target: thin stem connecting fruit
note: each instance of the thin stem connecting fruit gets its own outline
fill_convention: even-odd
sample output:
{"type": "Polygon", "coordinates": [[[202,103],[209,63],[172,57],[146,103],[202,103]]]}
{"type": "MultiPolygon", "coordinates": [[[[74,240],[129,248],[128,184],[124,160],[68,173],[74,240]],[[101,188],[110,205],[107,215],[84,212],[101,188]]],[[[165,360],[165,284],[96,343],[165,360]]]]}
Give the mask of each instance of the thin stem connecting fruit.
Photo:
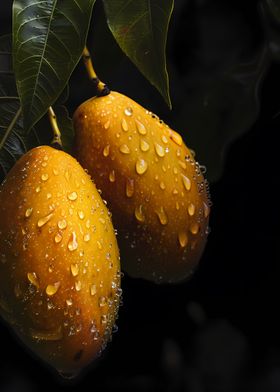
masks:
{"type": "Polygon", "coordinates": [[[82,55],[83,61],[89,78],[93,83],[97,91],[97,96],[105,96],[111,93],[110,92],[110,91],[106,84],[105,84],[101,81],[99,79],[93,67],[93,65],[90,53],[87,47],[85,47],[82,55]]]}
{"type": "Polygon", "coordinates": [[[59,149],[62,149],[62,146],[61,133],[58,126],[57,121],[57,119],[54,111],[52,107],[50,106],[48,110],[49,120],[51,124],[54,136],[52,142],[50,143],[54,146],[59,147],[59,149]]]}

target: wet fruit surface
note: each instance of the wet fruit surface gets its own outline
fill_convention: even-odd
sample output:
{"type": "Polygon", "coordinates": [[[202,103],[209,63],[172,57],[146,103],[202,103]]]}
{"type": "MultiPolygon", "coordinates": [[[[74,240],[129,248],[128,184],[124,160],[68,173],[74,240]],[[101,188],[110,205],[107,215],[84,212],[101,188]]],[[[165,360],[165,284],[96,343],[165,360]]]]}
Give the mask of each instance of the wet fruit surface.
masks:
{"type": "Polygon", "coordinates": [[[78,160],[90,173],[101,190],[113,213],[113,222],[118,230],[124,270],[134,277],[142,277],[157,282],[176,282],[188,277],[199,260],[207,238],[210,208],[207,183],[204,179],[199,164],[195,161],[191,152],[185,145],[180,135],[171,129],[156,116],[122,94],[111,92],[108,96],[88,100],[78,108],[74,116],[74,123],[76,131],[76,152],[78,160]]]}
{"type": "Polygon", "coordinates": [[[121,291],[120,286],[120,275],[119,254],[114,231],[107,208],[91,180],[74,158],[63,152],[44,146],[30,151],[19,160],[10,172],[0,188],[0,256],[0,309],[2,317],[8,321],[16,333],[25,344],[38,355],[61,372],[74,374],[91,361],[102,351],[111,335],[116,318],[121,291]]]}

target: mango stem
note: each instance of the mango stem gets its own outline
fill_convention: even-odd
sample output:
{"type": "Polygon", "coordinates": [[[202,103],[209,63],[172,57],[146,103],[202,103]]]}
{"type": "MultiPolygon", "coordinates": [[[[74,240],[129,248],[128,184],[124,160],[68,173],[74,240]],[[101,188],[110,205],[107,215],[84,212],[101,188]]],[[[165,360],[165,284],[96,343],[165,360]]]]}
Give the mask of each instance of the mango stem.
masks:
{"type": "Polygon", "coordinates": [[[95,87],[97,92],[97,96],[105,96],[111,93],[110,92],[110,91],[106,84],[105,84],[101,81],[99,79],[93,67],[93,65],[90,53],[87,47],[85,45],[85,47],[82,54],[83,61],[89,78],[93,83],[95,87]]]}
{"type": "Polygon", "coordinates": [[[53,146],[59,149],[62,149],[62,146],[61,133],[58,125],[56,116],[54,111],[52,107],[50,106],[48,110],[49,119],[53,132],[53,139],[51,143],[53,146]]]}

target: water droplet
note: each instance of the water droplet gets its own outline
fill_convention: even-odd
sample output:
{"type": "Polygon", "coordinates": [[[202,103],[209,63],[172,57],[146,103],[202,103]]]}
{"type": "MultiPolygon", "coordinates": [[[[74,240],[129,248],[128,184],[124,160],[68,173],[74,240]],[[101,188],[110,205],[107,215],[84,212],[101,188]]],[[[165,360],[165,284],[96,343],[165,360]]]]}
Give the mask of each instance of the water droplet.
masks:
{"type": "Polygon", "coordinates": [[[75,283],[75,287],[76,291],[80,291],[82,286],[81,283],[81,281],[76,281],[75,283]]]}
{"type": "Polygon", "coordinates": [[[164,135],[162,135],[162,138],[161,138],[164,143],[167,144],[168,142],[168,138],[164,135]]]}
{"type": "Polygon", "coordinates": [[[52,218],[53,214],[54,213],[50,213],[50,214],[38,220],[37,225],[39,228],[43,226],[52,218]]]}
{"type": "Polygon", "coordinates": [[[54,175],[58,175],[59,173],[60,172],[56,169],[53,169],[53,173],[54,175]]]}
{"type": "Polygon", "coordinates": [[[207,203],[203,202],[204,212],[204,217],[207,218],[208,218],[208,217],[210,213],[210,209],[207,203]]]}
{"type": "Polygon", "coordinates": [[[104,127],[107,131],[109,129],[110,125],[110,119],[104,124],[104,127]]]}
{"type": "Polygon", "coordinates": [[[123,131],[127,132],[129,128],[128,127],[127,121],[123,118],[121,124],[123,131]]]}
{"type": "Polygon", "coordinates": [[[178,170],[176,166],[175,168],[174,166],[173,171],[175,175],[178,174],[178,170]]]}
{"type": "Polygon", "coordinates": [[[163,207],[161,205],[160,209],[159,209],[155,211],[158,217],[160,222],[162,225],[166,225],[168,222],[168,218],[166,213],[163,207]]]}
{"type": "Polygon", "coordinates": [[[43,174],[42,173],[41,178],[43,181],[47,181],[49,177],[48,174],[43,174]]]}
{"type": "Polygon", "coordinates": [[[98,301],[100,307],[104,307],[106,304],[106,297],[102,296],[101,296],[98,301]]]}
{"type": "Polygon", "coordinates": [[[76,264],[71,264],[70,268],[72,276],[76,277],[79,273],[79,268],[78,264],[74,263],[76,264]]]}
{"type": "Polygon", "coordinates": [[[191,183],[190,179],[186,176],[182,174],[181,173],[183,184],[186,190],[189,191],[191,188],[191,183]]]}
{"type": "Polygon", "coordinates": [[[125,115],[129,117],[132,116],[133,112],[133,109],[131,107],[127,107],[124,111],[125,115]]]}
{"type": "Polygon", "coordinates": [[[88,228],[89,230],[90,226],[90,221],[89,218],[86,222],[86,228],[88,228]]]}
{"type": "Polygon", "coordinates": [[[179,159],[178,163],[181,167],[182,169],[186,170],[187,166],[186,163],[180,160],[179,159]]]}
{"type": "Polygon", "coordinates": [[[128,146],[126,144],[122,144],[124,145],[121,145],[119,149],[121,153],[126,154],[130,154],[130,150],[128,146]]]}
{"type": "Polygon", "coordinates": [[[135,208],[135,215],[136,219],[140,222],[144,222],[145,221],[145,217],[143,211],[143,207],[144,206],[140,205],[139,206],[135,208]]]}
{"type": "Polygon", "coordinates": [[[67,227],[67,223],[65,219],[58,221],[58,225],[57,223],[59,229],[65,229],[67,227]]]}
{"type": "Polygon", "coordinates": [[[132,197],[134,193],[134,180],[129,178],[127,178],[126,183],[126,196],[128,197],[132,197]]]}
{"type": "Polygon", "coordinates": [[[68,199],[72,201],[75,201],[76,200],[78,196],[76,192],[75,191],[69,194],[68,195],[68,199]]]}
{"type": "Polygon", "coordinates": [[[192,203],[190,203],[188,207],[188,212],[190,216],[193,216],[195,213],[195,205],[192,203]]]}
{"type": "Polygon", "coordinates": [[[146,135],[147,131],[144,125],[139,120],[135,120],[135,121],[137,128],[138,132],[142,135],[146,135]]]}
{"type": "Polygon", "coordinates": [[[54,238],[55,243],[60,243],[63,237],[62,236],[60,233],[57,233],[54,238]]]}
{"type": "Polygon", "coordinates": [[[28,272],[27,275],[27,277],[30,283],[36,287],[38,290],[39,286],[39,281],[37,276],[35,272],[28,272]]]}
{"type": "Polygon", "coordinates": [[[101,322],[102,324],[106,324],[107,322],[107,315],[101,315],[101,322]]]}
{"type": "Polygon", "coordinates": [[[179,210],[180,208],[180,206],[178,202],[176,202],[176,210],[179,210]]]}
{"type": "Polygon", "coordinates": [[[60,282],[54,282],[56,283],[47,285],[46,290],[46,294],[49,296],[53,296],[58,290],[60,286],[60,282]]]}
{"type": "Polygon", "coordinates": [[[117,283],[114,281],[113,280],[111,285],[112,289],[116,289],[117,287],[117,283]]]}
{"type": "Polygon", "coordinates": [[[143,152],[145,152],[149,150],[150,146],[148,142],[142,139],[141,139],[140,143],[140,147],[143,152]]]}
{"type": "Polygon", "coordinates": [[[90,234],[88,233],[86,233],[83,238],[85,242],[91,241],[90,240],[90,234]]]}
{"type": "Polygon", "coordinates": [[[28,218],[30,217],[33,211],[33,208],[31,207],[27,209],[25,213],[25,217],[28,218]]]}
{"type": "Polygon", "coordinates": [[[51,193],[47,193],[47,199],[49,199],[53,196],[52,195],[51,193]]]}
{"type": "Polygon", "coordinates": [[[68,243],[68,249],[71,251],[73,251],[77,249],[78,247],[78,245],[76,237],[76,233],[74,232],[72,232],[70,239],[68,243]]]}
{"type": "Polygon", "coordinates": [[[85,216],[84,212],[80,210],[79,212],[78,210],[78,215],[81,220],[82,220],[86,217],[85,216]]]}
{"type": "Polygon", "coordinates": [[[45,167],[47,166],[47,162],[43,161],[45,162],[42,162],[42,166],[45,167]]]}
{"type": "Polygon", "coordinates": [[[160,182],[160,187],[163,191],[166,187],[165,184],[162,180],[162,182],[160,182]]]}
{"type": "Polygon", "coordinates": [[[94,296],[95,295],[97,291],[95,283],[94,285],[93,283],[90,287],[90,292],[91,296],[94,296]]]}
{"type": "Polygon", "coordinates": [[[178,194],[178,190],[175,188],[173,191],[174,196],[175,195],[178,194]]]}
{"type": "Polygon", "coordinates": [[[72,306],[73,305],[73,301],[70,297],[69,299],[66,299],[66,302],[67,306],[72,306]]]}
{"type": "Polygon", "coordinates": [[[37,188],[36,186],[35,192],[38,193],[39,193],[41,189],[39,185],[37,188]]]}
{"type": "Polygon", "coordinates": [[[176,132],[172,130],[171,129],[170,137],[177,145],[181,146],[182,144],[182,137],[176,132]]]}
{"type": "Polygon", "coordinates": [[[104,147],[103,151],[103,155],[104,157],[108,157],[110,152],[110,145],[108,145],[104,147]]]}
{"type": "Polygon", "coordinates": [[[100,250],[102,249],[102,245],[100,241],[97,241],[97,245],[100,250]]]}
{"type": "Polygon", "coordinates": [[[140,175],[144,174],[146,171],[148,167],[148,166],[147,162],[143,159],[142,158],[138,158],[137,162],[136,163],[136,172],[140,175]]]}
{"type": "Polygon", "coordinates": [[[186,247],[188,243],[188,237],[185,231],[181,231],[183,232],[179,232],[178,237],[179,243],[182,248],[186,247]]]}
{"type": "Polygon", "coordinates": [[[113,169],[109,174],[109,181],[111,182],[115,182],[115,178],[116,180],[115,176],[115,172],[113,169]]]}
{"type": "Polygon", "coordinates": [[[165,152],[164,148],[160,145],[156,143],[155,144],[155,150],[158,156],[160,157],[164,157],[165,153],[165,152]]]}
{"type": "Polygon", "coordinates": [[[190,228],[190,232],[194,235],[195,235],[199,232],[199,228],[200,228],[198,223],[195,222],[191,224],[190,228]]]}

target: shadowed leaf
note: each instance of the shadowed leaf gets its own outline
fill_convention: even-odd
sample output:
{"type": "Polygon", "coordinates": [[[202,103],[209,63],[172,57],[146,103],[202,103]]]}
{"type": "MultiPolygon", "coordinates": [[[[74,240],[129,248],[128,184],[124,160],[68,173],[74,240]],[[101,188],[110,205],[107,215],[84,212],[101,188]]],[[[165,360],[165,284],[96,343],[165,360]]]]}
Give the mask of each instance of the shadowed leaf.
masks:
{"type": "Polygon", "coordinates": [[[21,100],[25,126],[28,130],[42,117],[47,110],[56,100],[63,90],[68,81],[71,74],[80,58],[85,43],[92,11],[95,0],[76,0],[72,1],[42,0],[15,0],[13,4],[13,58],[18,92],[21,100]]]}
{"type": "Polygon", "coordinates": [[[110,29],[119,45],[124,52],[145,76],[158,90],[162,95],[170,108],[172,104],[170,100],[168,75],[166,67],[166,61],[165,50],[169,23],[173,8],[173,0],[137,0],[139,1],[123,0],[118,1],[110,0],[103,0],[108,24],[110,29]]]}

